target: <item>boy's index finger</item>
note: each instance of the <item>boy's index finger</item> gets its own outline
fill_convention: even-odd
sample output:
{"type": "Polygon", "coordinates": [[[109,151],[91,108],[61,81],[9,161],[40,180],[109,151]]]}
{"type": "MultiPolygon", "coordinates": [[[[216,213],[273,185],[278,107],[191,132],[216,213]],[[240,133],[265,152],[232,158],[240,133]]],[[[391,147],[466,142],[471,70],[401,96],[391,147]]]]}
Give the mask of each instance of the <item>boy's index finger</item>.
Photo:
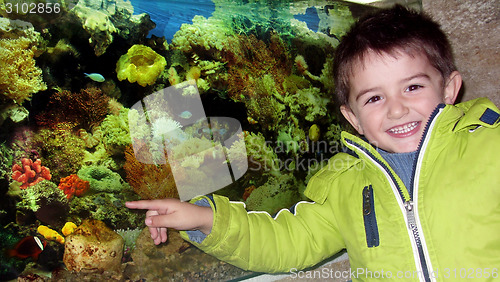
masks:
{"type": "Polygon", "coordinates": [[[124,203],[126,207],[130,209],[151,209],[155,210],[160,209],[165,209],[168,204],[169,203],[165,200],[141,200],[137,201],[133,201],[124,203]]]}

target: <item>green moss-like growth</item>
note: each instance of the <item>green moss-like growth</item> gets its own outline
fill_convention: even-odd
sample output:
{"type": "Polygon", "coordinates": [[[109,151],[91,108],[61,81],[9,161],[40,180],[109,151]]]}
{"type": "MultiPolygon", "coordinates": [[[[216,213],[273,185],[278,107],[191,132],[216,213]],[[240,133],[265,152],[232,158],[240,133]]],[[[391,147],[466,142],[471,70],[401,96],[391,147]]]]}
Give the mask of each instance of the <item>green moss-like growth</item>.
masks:
{"type": "Polygon", "coordinates": [[[62,190],[58,189],[57,185],[50,181],[45,180],[25,189],[21,190],[20,196],[22,200],[17,203],[17,208],[20,209],[29,210],[35,213],[36,218],[46,224],[57,226],[63,224],[69,210],[69,202],[62,190]]]}
{"type": "Polygon", "coordinates": [[[107,151],[112,155],[122,155],[124,151],[126,146],[131,144],[131,141],[128,123],[128,113],[129,109],[123,108],[118,116],[116,115],[108,115],[101,124],[99,128],[102,132],[102,141],[107,151]]]}
{"type": "Polygon", "coordinates": [[[11,169],[12,165],[13,155],[12,150],[8,148],[5,144],[6,143],[2,143],[1,145],[0,143],[0,178],[3,178],[8,179],[8,176],[12,173],[11,169]]]}
{"type": "Polygon", "coordinates": [[[246,200],[247,209],[255,211],[265,211],[272,215],[276,214],[280,209],[289,208],[302,199],[299,193],[300,187],[304,185],[297,182],[293,176],[289,174],[290,175],[281,175],[277,177],[270,177],[265,184],[255,189],[246,200]]]}
{"type": "Polygon", "coordinates": [[[55,130],[53,129],[42,129],[34,136],[33,141],[32,148],[38,151],[41,156],[43,165],[48,167],[50,170],[54,181],[58,182],[60,178],[65,177],[71,174],[75,174],[80,167],[81,167],[84,156],[84,151],[85,145],[83,140],[78,136],[73,133],[71,125],[66,123],[60,123],[55,130]]]}
{"type": "Polygon", "coordinates": [[[139,198],[130,188],[117,193],[108,193],[104,192],[88,195],[84,197],[75,197],[71,202],[70,218],[72,222],[77,222],[83,218],[90,218],[100,220],[104,222],[113,229],[123,229],[128,228],[131,226],[142,226],[145,216],[144,212],[138,212],[132,211],[125,207],[125,202],[128,201],[139,200],[139,198]]]}
{"type": "Polygon", "coordinates": [[[104,166],[84,166],[78,171],[78,175],[82,180],[89,181],[90,190],[96,193],[101,192],[116,193],[126,189],[130,189],[129,184],[124,181],[118,173],[114,172],[108,168],[104,166]]]}

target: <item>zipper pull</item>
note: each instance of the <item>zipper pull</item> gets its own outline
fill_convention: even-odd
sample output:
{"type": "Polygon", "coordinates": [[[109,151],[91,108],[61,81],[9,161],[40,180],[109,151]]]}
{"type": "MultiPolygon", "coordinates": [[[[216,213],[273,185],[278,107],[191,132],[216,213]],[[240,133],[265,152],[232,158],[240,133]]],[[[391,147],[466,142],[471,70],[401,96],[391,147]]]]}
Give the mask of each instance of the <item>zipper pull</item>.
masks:
{"type": "Polygon", "coordinates": [[[408,227],[413,233],[416,242],[419,247],[421,244],[420,237],[419,235],[417,226],[414,213],[413,201],[409,200],[411,201],[406,201],[404,204],[406,210],[408,222],[408,227]]]}

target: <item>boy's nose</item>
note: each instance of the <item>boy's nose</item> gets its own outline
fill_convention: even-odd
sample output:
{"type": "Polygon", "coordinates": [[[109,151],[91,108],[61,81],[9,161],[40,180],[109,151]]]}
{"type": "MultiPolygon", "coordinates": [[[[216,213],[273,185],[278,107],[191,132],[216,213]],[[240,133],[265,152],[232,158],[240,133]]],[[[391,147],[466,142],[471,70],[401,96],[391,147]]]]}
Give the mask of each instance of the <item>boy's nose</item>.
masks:
{"type": "Polygon", "coordinates": [[[401,101],[398,99],[392,99],[387,102],[388,109],[388,118],[391,119],[398,119],[408,114],[409,110],[409,109],[404,102],[405,101],[401,101]]]}

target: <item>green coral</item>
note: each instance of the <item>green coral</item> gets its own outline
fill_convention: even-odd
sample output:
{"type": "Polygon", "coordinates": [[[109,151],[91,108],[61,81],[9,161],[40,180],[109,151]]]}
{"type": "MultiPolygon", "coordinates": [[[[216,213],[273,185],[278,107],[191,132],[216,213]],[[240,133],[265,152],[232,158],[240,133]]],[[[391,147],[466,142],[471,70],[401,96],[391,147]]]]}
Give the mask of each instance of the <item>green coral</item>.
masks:
{"type": "Polygon", "coordinates": [[[108,115],[101,124],[98,129],[102,131],[102,142],[108,152],[112,155],[122,155],[125,149],[125,147],[131,144],[131,141],[128,123],[128,115],[129,109],[124,108],[120,110],[119,115],[108,115]]]}
{"type": "Polygon", "coordinates": [[[85,148],[85,143],[79,136],[75,135],[68,124],[61,123],[56,130],[50,129],[42,129],[34,135],[32,142],[32,148],[36,150],[40,153],[43,163],[51,170],[52,178],[57,181],[61,178],[75,173],[81,166],[83,161],[85,148]]]}
{"type": "Polygon", "coordinates": [[[104,222],[113,229],[123,229],[132,226],[140,226],[144,223],[145,214],[143,213],[133,212],[125,207],[125,202],[130,201],[139,200],[139,198],[132,190],[124,190],[119,193],[110,193],[104,192],[87,195],[84,197],[76,197],[71,201],[69,218],[76,222],[77,222],[82,218],[90,218],[100,220],[104,222]]]}
{"type": "Polygon", "coordinates": [[[0,178],[3,178],[8,179],[8,178],[12,172],[11,170],[13,158],[13,153],[11,149],[4,143],[0,144],[0,178]]]}
{"type": "Polygon", "coordinates": [[[17,208],[22,209],[26,209],[35,212],[39,210],[43,200],[43,204],[46,205],[52,204],[58,202],[64,205],[68,203],[66,196],[62,190],[58,189],[57,185],[52,182],[47,180],[44,180],[26,189],[22,189],[20,195],[22,200],[16,204],[17,208]]]}
{"type": "Polygon", "coordinates": [[[232,29],[228,27],[224,21],[213,17],[207,18],[197,15],[192,19],[193,24],[182,24],[179,30],[174,35],[172,42],[173,47],[188,53],[194,50],[209,50],[211,49],[222,50],[224,46],[223,44],[228,36],[234,33],[232,29]]]}
{"type": "Polygon", "coordinates": [[[272,215],[276,213],[281,209],[285,208],[289,208],[300,200],[302,199],[299,190],[304,190],[299,187],[304,186],[304,183],[298,183],[292,174],[286,174],[275,177],[270,177],[266,183],[256,188],[250,195],[245,202],[248,209],[255,211],[265,211],[272,215]]]}
{"type": "Polygon", "coordinates": [[[141,233],[143,229],[142,228],[138,228],[132,229],[126,228],[128,229],[121,229],[115,230],[124,240],[124,249],[130,252],[134,249],[135,249],[137,239],[141,233]]]}
{"type": "Polygon", "coordinates": [[[104,192],[113,193],[120,192],[126,189],[130,189],[129,184],[124,181],[118,173],[114,172],[108,168],[104,166],[84,166],[78,171],[78,175],[82,180],[89,181],[90,190],[94,192],[104,192]]]}
{"type": "Polygon", "coordinates": [[[279,161],[278,157],[273,149],[270,145],[265,139],[262,133],[250,133],[245,136],[246,151],[249,157],[249,163],[250,169],[255,170],[262,170],[271,172],[273,174],[279,174],[279,171],[277,169],[277,162],[279,161]]]}
{"type": "Polygon", "coordinates": [[[330,104],[330,99],[326,98],[319,88],[313,87],[303,89],[299,89],[293,94],[286,97],[285,100],[290,109],[292,113],[299,116],[303,116],[305,120],[313,122],[319,118],[324,117],[327,113],[327,106],[329,102],[330,104]]]}

